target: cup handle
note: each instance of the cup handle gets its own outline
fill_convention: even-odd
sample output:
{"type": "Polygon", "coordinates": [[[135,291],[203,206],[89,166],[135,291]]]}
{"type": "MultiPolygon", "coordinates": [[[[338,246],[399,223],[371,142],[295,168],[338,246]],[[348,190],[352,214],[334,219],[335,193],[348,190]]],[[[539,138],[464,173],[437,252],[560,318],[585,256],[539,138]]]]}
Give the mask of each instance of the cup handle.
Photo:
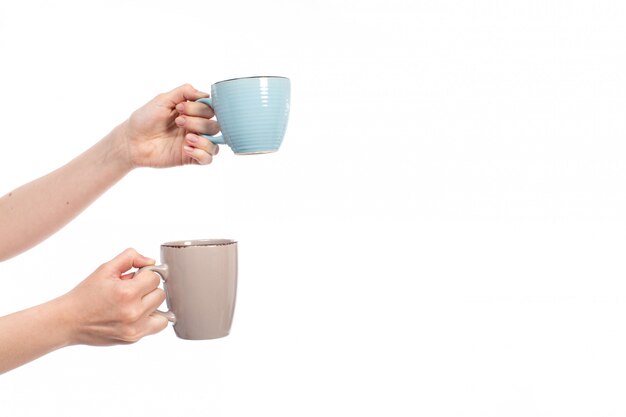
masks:
{"type": "MultiPolygon", "coordinates": [[[[200,136],[201,136],[208,139],[215,144],[225,144],[225,142],[222,134],[220,133],[214,136],[201,134],[200,136]]],[[[213,108],[212,99],[210,98],[201,98],[195,101],[203,103],[213,108]]]]}
{"type": "MultiPolygon", "coordinates": [[[[169,270],[167,264],[162,264],[160,265],[154,265],[148,266],[141,268],[134,273],[138,274],[144,271],[152,271],[158,274],[165,283],[169,275],[169,270]]],[[[176,319],[175,315],[171,310],[165,311],[166,312],[156,309],[155,313],[162,316],[166,318],[169,322],[176,323],[176,319]]]]}

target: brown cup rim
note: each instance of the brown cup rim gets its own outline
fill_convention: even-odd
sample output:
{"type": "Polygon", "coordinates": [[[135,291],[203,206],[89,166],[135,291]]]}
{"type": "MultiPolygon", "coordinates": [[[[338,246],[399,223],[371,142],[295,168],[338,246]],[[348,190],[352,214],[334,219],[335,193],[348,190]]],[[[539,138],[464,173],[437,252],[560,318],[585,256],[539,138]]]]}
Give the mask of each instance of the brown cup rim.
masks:
{"type": "Polygon", "coordinates": [[[234,240],[230,239],[193,239],[189,240],[183,240],[167,242],[162,244],[161,247],[182,248],[199,247],[222,246],[232,245],[238,243],[234,240]]]}

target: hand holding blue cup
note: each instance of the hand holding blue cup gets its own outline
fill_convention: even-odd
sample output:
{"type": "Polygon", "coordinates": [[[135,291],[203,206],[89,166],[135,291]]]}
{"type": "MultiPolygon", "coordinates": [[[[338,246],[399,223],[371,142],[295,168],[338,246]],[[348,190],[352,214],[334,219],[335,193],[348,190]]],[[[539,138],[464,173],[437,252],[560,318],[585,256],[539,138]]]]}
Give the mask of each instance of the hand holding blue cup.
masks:
{"type": "Polygon", "coordinates": [[[226,80],[215,83],[211,86],[211,97],[197,100],[208,105],[213,108],[222,133],[214,136],[202,135],[215,144],[227,144],[237,155],[270,153],[278,150],[284,138],[288,120],[290,107],[290,80],[284,77],[274,76],[257,76],[226,80]]]}

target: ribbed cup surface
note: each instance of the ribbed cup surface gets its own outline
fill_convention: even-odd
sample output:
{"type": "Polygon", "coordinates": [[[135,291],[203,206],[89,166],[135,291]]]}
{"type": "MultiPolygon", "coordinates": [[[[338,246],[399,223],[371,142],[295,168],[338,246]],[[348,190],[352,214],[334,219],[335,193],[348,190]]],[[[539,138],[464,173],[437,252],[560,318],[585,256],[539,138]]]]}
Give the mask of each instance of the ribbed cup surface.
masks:
{"type": "Polygon", "coordinates": [[[214,110],[226,143],[238,154],[272,152],[279,149],[286,131],[290,106],[290,80],[282,77],[251,77],[224,81],[212,85],[212,97],[214,110]]]}

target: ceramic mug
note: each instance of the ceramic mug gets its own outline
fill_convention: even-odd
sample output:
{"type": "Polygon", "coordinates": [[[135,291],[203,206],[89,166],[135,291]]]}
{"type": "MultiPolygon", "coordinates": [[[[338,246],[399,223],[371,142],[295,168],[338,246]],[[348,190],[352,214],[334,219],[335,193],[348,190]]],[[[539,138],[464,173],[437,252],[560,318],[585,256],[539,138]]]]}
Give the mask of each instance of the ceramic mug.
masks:
{"type": "Polygon", "coordinates": [[[147,270],[153,271],[161,276],[166,294],[166,300],[169,311],[164,312],[157,309],[156,313],[162,315],[172,322],[175,333],[179,338],[193,340],[202,340],[220,338],[228,335],[230,331],[235,307],[237,280],[237,242],[226,239],[206,239],[198,240],[168,242],[161,245],[161,264],[142,268],[137,273],[147,270]]]}
{"type": "Polygon", "coordinates": [[[211,97],[197,100],[208,105],[213,108],[222,133],[216,136],[202,135],[214,143],[227,145],[238,155],[268,153],[277,151],[282,143],[286,130],[290,108],[290,81],[287,77],[273,76],[256,76],[226,80],[215,83],[211,86],[211,97]]]}

